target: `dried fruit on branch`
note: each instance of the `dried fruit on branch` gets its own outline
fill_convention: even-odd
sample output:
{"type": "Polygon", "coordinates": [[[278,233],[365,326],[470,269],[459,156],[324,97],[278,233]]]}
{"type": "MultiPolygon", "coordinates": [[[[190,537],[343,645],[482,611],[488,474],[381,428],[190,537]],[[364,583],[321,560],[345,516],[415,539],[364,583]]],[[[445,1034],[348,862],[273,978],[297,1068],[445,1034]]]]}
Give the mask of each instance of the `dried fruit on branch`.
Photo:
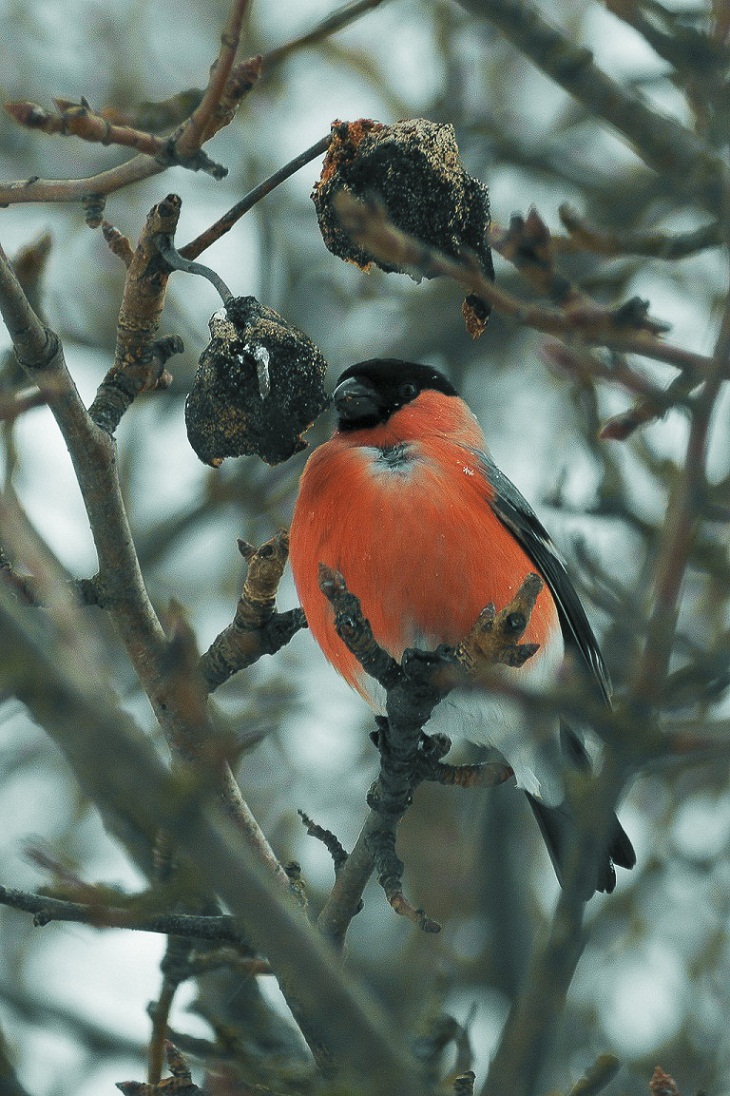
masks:
{"type": "MultiPolygon", "coordinates": [[[[422,119],[405,120],[388,126],[366,118],[351,123],[335,122],[332,127],[332,141],[324,161],[322,173],[312,194],[324,243],[332,253],[367,270],[374,262],[387,272],[408,272],[397,266],[378,260],[353,242],[337,217],[334,200],[343,191],[359,198],[375,198],[384,204],[390,219],[400,229],[455,258],[467,249],[474,254],[487,277],[495,277],[487,237],[490,220],[488,190],[484,183],[468,175],[461,163],[453,126],[422,119]]],[[[465,300],[463,309],[469,332],[474,335],[481,334],[489,313],[489,305],[472,294],[465,300]]]]}
{"type": "Polygon", "coordinates": [[[322,380],[327,368],[326,360],[311,340],[277,313],[250,296],[230,299],[210,320],[211,341],[202,354],[192,388],[186,400],[185,415],[189,442],[201,460],[214,466],[220,465],[225,457],[256,454],[268,464],[279,464],[307,446],[301,437],[328,403],[322,380]]]}

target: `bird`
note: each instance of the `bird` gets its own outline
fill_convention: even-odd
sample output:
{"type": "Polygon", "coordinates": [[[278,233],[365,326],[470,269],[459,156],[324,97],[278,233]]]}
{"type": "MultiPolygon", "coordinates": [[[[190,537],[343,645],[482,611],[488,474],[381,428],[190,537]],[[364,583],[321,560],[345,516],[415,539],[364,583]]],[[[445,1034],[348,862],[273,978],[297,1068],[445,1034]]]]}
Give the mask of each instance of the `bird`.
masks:
{"type": "MultiPolygon", "coordinates": [[[[564,562],[532,508],[491,457],[477,419],[447,377],[433,366],[388,358],[375,358],[352,365],[341,374],[332,395],[338,423],[331,438],[313,450],[301,476],[290,529],[290,560],[297,593],[312,635],[329,662],[378,714],[385,714],[385,690],[366,673],[336,632],[333,608],[320,589],[319,564],[341,573],[351,593],[356,594],[378,644],[398,661],[406,649],[458,645],[469,633],[483,609],[492,603],[499,611],[512,600],[527,575],[534,572],[544,581],[522,640],[538,648],[520,669],[499,668],[526,688],[538,691],[555,683],[567,652],[583,667],[598,697],[611,706],[611,683],[602,653],[564,562]]],[[[497,748],[527,795],[561,886],[578,819],[565,793],[565,775],[571,769],[585,772],[591,765],[581,732],[550,716],[528,728],[515,706],[494,690],[477,686],[453,689],[437,706],[425,728],[497,748]]],[[[631,869],[637,860],[631,841],[614,814],[606,842],[582,876],[586,899],[597,891],[612,893],[617,883],[615,865],[631,869]]]]}

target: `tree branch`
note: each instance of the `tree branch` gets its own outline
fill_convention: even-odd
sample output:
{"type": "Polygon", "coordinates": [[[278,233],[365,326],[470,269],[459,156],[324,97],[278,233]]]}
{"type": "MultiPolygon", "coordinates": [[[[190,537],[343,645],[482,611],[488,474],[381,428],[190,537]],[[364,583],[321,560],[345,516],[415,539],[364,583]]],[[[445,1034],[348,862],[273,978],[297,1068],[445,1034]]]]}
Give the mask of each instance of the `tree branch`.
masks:
{"type": "MultiPolygon", "coordinates": [[[[342,575],[320,564],[319,585],[334,608],[337,633],[364,668],[387,692],[387,719],[379,720],[378,746],[381,760],[380,773],[368,796],[370,812],[354,848],[338,872],[333,890],[317,921],[321,931],[341,948],[349,923],[359,909],[365,885],[374,870],[391,906],[425,931],[437,932],[441,926],[408,903],[401,888],[403,866],[395,852],[396,828],[413,799],[414,791],[423,780],[445,778],[442,782],[470,786],[479,782],[472,765],[462,781],[451,771],[441,773],[438,763],[451,744],[444,736],[431,740],[422,730],[437,703],[460,681],[481,676],[494,664],[521,665],[537,650],[536,645],[522,645],[518,642],[528,625],[535,600],[544,583],[537,575],[529,574],[511,602],[498,613],[492,605],[485,608],[469,634],[454,651],[443,648],[430,652],[413,649],[405,650],[400,664],[377,644],[357,598],[348,590],[342,575]]],[[[512,770],[502,764],[478,773],[485,784],[497,784],[512,775],[512,770]]]]}
{"type": "Polygon", "coordinates": [[[455,260],[396,228],[379,205],[362,201],[343,192],[335,197],[335,207],[342,224],[356,242],[381,261],[412,269],[428,277],[447,276],[471,293],[487,301],[497,311],[519,324],[553,335],[577,338],[590,345],[601,345],[612,349],[639,354],[690,371],[699,380],[710,370],[712,359],[660,340],[643,327],[644,316],[637,327],[630,313],[602,308],[594,304],[558,309],[533,304],[514,297],[484,276],[477,262],[465,255],[455,260]]]}
{"type": "Polygon", "coordinates": [[[36,202],[66,202],[85,201],[92,197],[97,201],[108,194],[160,173],[173,165],[181,165],[196,170],[204,168],[220,178],[227,170],[213,164],[201,151],[202,145],[231,120],[239,103],[253,86],[260,72],[260,59],[253,58],[232,66],[240,35],[241,23],[249,0],[233,0],[217,60],[212,67],[208,84],[202,98],[189,117],[164,144],[161,151],[154,144],[155,154],[141,153],[123,164],[85,179],[73,180],[45,180],[33,177],[0,185],[0,205],[36,202]]]}
{"type": "Polygon", "coordinates": [[[639,156],[651,167],[670,182],[673,189],[694,200],[700,201],[714,213],[727,186],[728,166],[689,129],[651,107],[642,97],[615,81],[594,63],[590,50],[576,45],[555,25],[544,19],[538,7],[527,0],[459,0],[465,9],[495,25],[523,53],[585,108],[589,115],[603,119],[628,139],[639,156]]]}
{"type": "Polygon", "coordinates": [[[87,666],[75,666],[73,649],[62,660],[49,647],[49,634],[0,587],[0,687],[11,686],[39,722],[46,726],[70,762],[85,793],[95,801],[114,831],[129,837],[133,833],[148,853],[159,830],[171,833],[194,874],[185,876],[194,892],[210,889],[222,897],[254,947],[270,960],[296,1018],[316,1055],[341,1077],[354,1080],[372,1096],[389,1089],[405,1096],[422,1096],[420,1067],[403,1051],[392,1020],[343,966],[255,857],[239,832],[201,786],[166,772],[150,743],[137,732],[128,716],[99,694],[97,681],[89,676],[87,666]]]}
{"type": "Polygon", "coordinates": [[[279,185],[307,164],[326,151],[332,139],[332,135],[328,134],[255,187],[211,226],[198,236],[180,249],[180,254],[187,259],[194,259],[229,231],[243,215],[279,185]]]}
{"type": "Polygon", "coordinates": [[[251,665],[265,654],[273,654],[288,642],[298,630],[307,626],[304,614],[299,608],[283,613],[275,613],[276,592],[288,557],[289,538],[287,531],[281,531],[256,550],[244,542],[239,542],[239,547],[248,563],[248,572],[232,623],[218,635],[200,660],[199,669],[208,691],[212,692],[238,671],[251,665]]]}

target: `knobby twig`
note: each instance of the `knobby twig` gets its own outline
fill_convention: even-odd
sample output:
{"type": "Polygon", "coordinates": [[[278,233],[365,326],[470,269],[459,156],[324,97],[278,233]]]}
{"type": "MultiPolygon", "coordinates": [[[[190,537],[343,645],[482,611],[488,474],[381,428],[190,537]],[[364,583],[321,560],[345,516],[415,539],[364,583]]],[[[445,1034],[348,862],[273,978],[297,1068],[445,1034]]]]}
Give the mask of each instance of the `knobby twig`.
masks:
{"type": "Polygon", "coordinates": [[[161,259],[155,241],[160,234],[173,235],[179,219],[181,203],[177,195],[170,194],[151,210],[128,266],[118,323],[114,363],[102,382],[88,412],[94,423],[109,434],[113,434],[122,416],[140,392],[166,386],[164,366],[170,351],[182,349],[181,341],[164,343],[164,349],[155,351],[155,340],[165,299],[169,268],[161,259]]]}
{"type": "Polygon", "coordinates": [[[111,252],[119,257],[128,269],[134,257],[134,250],[128,238],[121,233],[118,229],[107,221],[102,221],[102,234],[111,252]]]}
{"type": "Polygon", "coordinates": [[[202,1090],[193,1082],[190,1068],[184,1056],[175,1044],[170,1039],[163,1039],[159,1046],[159,1061],[155,1063],[154,1080],[151,1071],[148,1083],[134,1081],[118,1082],[116,1086],[124,1096],[202,1096],[202,1090]],[[161,1080],[162,1070],[166,1059],[171,1076],[161,1080]]]}
{"type": "Polygon", "coordinates": [[[102,113],[94,111],[83,97],[79,103],[57,98],[54,102],[56,113],[51,112],[32,102],[12,102],[4,104],[5,111],[20,125],[50,135],[74,136],[88,142],[132,148],[145,155],[156,159],[162,164],[179,163],[184,166],[204,171],[216,178],[224,177],[226,170],[212,161],[200,151],[185,163],[180,159],[175,159],[173,146],[167,140],[129,126],[111,123],[102,113]]]}
{"type": "Polygon", "coordinates": [[[589,345],[601,345],[612,349],[639,354],[687,370],[696,378],[703,377],[710,368],[712,359],[660,340],[645,327],[646,316],[623,312],[621,308],[612,310],[593,305],[556,309],[522,301],[502,289],[483,275],[477,262],[467,255],[455,260],[396,228],[380,205],[360,200],[342,191],[334,200],[336,210],[342,224],[356,242],[379,260],[414,270],[427,277],[447,276],[472,293],[488,301],[494,309],[519,324],[553,335],[577,338],[589,345]]]}
{"type": "Polygon", "coordinates": [[[482,666],[501,662],[521,666],[537,647],[518,643],[527,626],[535,600],[543,584],[537,575],[529,575],[511,603],[497,614],[493,606],[486,607],[468,637],[453,651],[442,649],[432,652],[406,650],[400,664],[377,644],[357,598],[349,592],[342,575],[320,565],[320,588],[333,605],[337,632],[367,672],[385,688],[387,695],[387,719],[381,720],[378,741],[381,759],[380,774],[367,799],[371,810],[353,851],[339,869],[332,894],[317,920],[322,932],[341,947],[348,924],[359,908],[364,887],[374,869],[392,908],[427,932],[437,932],[440,927],[421,910],[414,909],[403,894],[401,883],[403,865],[395,853],[396,827],[411,802],[415,788],[425,779],[470,786],[478,782],[495,785],[512,775],[508,766],[468,767],[468,774],[459,780],[453,767],[441,766],[440,759],[451,745],[445,737],[424,740],[422,729],[436,705],[456,683],[481,672],[482,666]]]}
{"type": "Polygon", "coordinates": [[[232,623],[218,635],[201,659],[199,669],[208,691],[212,692],[239,670],[251,665],[264,654],[273,654],[289,641],[296,632],[307,625],[302,609],[290,610],[284,613],[275,613],[276,592],[288,557],[289,540],[287,531],[281,531],[257,549],[243,541],[239,542],[239,548],[247,562],[248,571],[232,623]]]}
{"type": "Polygon", "coordinates": [[[337,875],[348,859],[348,854],[334,833],[316,823],[302,810],[297,811],[306,829],[307,835],[313,837],[323,843],[332,858],[334,869],[337,875]]]}
{"type": "Polygon", "coordinates": [[[0,904],[32,914],[34,924],[40,928],[57,920],[89,925],[96,928],[120,928],[237,945],[250,953],[250,948],[233,919],[225,915],[200,915],[177,913],[144,914],[140,909],[153,895],[134,896],[127,906],[109,906],[110,894],[99,891],[99,901],[91,902],[71,901],[50,896],[0,886],[0,904]]]}

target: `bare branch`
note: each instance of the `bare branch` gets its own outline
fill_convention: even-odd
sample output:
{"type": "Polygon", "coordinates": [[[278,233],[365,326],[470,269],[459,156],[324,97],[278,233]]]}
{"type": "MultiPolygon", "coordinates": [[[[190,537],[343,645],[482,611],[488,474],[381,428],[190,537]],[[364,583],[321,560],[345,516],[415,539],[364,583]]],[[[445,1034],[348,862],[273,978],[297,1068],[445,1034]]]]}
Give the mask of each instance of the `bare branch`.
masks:
{"type": "MultiPolygon", "coordinates": [[[[83,201],[92,196],[96,202],[105,195],[160,173],[170,166],[179,165],[195,170],[205,169],[219,179],[226,174],[226,169],[214,164],[201,151],[203,144],[221,128],[230,122],[241,100],[253,86],[260,72],[260,58],[252,58],[234,67],[233,63],[248,0],[233,0],[218,58],[212,68],[207,88],[189,118],[160,147],[158,138],[149,138],[146,151],[119,166],[82,180],[44,180],[34,177],[0,185],[0,205],[34,202],[66,202],[83,201]]],[[[93,130],[117,133],[129,128],[121,126],[119,131],[100,114],[96,116],[83,115],[86,105],[82,104],[81,115],[76,111],[73,116],[75,126],[93,130]]]]}
{"type": "Polygon", "coordinates": [[[672,182],[672,187],[685,195],[702,202],[714,213],[727,186],[728,172],[726,164],[690,130],[668,116],[653,109],[641,96],[614,80],[595,64],[590,50],[576,44],[555,25],[546,20],[537,6],[527,0],[459,0],[463,7],[497,26],[513,44],[559,85],[582,104],[590,115],[603,119],[628,138],[637,153],[649,166],[672,182]]]}
{"type": "Polygon", "coordinates": [[[243,215],[279,185],[301,168],[325,152],[331,142],[332,136],[328,134],[254,188],[204,232],[180,249],[180,254],[186,259],[194,259],[231,229],[243,215]]]}
{"type": "Polygon", "coordinates": [[[666,512],[664,531],[656,566],[656,587],[653,612],[648,626],[644,650],[632,678],[629,704],[637,714],[647,713],[660,696],[666,679],[673,647],[682,585],[695,539],[707,489],[706,462],[711,419],[723,384],[727,377],[730,360],[730,294],[729,290],[706,382],[697,397],[693,409],[683,472],[666,512]]]}
{"type": "Polygon", "coordinates": [[[154,353],[154,343],[165,299],[169,268],[161,259],[155,241],[159,234],[173,235],[180,215],[181,200],[172,194],[151,209],[128,267],[118,322],[114,364],[105,377],[89,410],[92,420],[109,434],[113,434],[122,416],[140,392],[157,388],[164,369],[165,359],[154,353]]]}
{"type": "Polygon", "coordinates": [[[559,209],[561,221],[570,234],[568,238],[554,237],[554,245],[558,251],[588,251],[610,257],[617,256],[637,255],[670,261],[682,259],[701,251],[720,246],[722,242],[721,226],[714,221],[688,232],[674,235],[658,232],[636,233],[608,233],[591,226],[568,204],[564,203],[559,209]]]}
{"type": "Polygon", "coordinates": [[[344,5],[325,18],[310,31],[270,51],[263,57],[264,69],[268,71],[296,52],[311,45],[314,45],[347,26],[365,14],[380,6],[385,0],[355,0],[344,5]]]}
{"type": "MultiPolygon", "coordinates": [[[[433,653],[409,648],[399,663],[377,644],[357,598],[348,590],[342,575],[320,564],[319,573],[320,587],[334,608],[336,632],[365,669],[387,692],[387,719],[379,719],[380,773],[367,798],[371,810],[353,851],[338,871],[334,889],[318,920],[319,928],[338,946],[342,947],[349,922],[359,909],[363,891],[373,869],[393,909],[427,932],[439,932],[440,926],[419,909],[414,909],[401,891],[403,865],[394,851],[397,825],[410,804],[417,785],[426,779],[440,779],[438,762],[450,745],[447,739],[431,740],[421,730],[439,701],[460,681],[478,676],[496,664],[520,665],[538,649],[533,644],[520,648],[517,642],[527,627],[542,580],[529,574],[510,604],[497,614],[492,606],[485,609],[464,641],[453,652],[441,647],[433,653]]],[[[507,766],[492,766],[484,782],[495,785],[513,774],[507,766]]],[[[471,786],[479,782],[472,766],[462,782],[451,771],[443,782],[471,786]]]]}
{"type": "Polygon", "coordinates": [[[289,540],[287,531],[281,531],[257,550],[241,541],[239,546],[248,563],[248,571],[233,621],[216,639],[201,659],[199,670],[210,693],[241,669],[251,665],[264,654],[273,654],[289,641],[297,631],[306,626],[306,620],[302,611],[298,608],[285,613],[275,613],[276,592],[288,557],[289,540]]]}
{"type": "Polygon", "coordinates": [[[223,99],[234,62],[240,39],[242,24],[250,0],[232,0],[230,11],[221,35],[221,46],[218,56],[211,69],[208,85],[200,103],[172,139],[176,155],[183,159],[198,152],[202,145],[216,130],[213,124],[213,116],[223,99]]]}
{"type": "Polygon", "coordinates": [[[4,110],[20,125],[50,135],[74,136],[89,142],[107,145],[113,144],[132,148],[149,156],[163,155],[165,140],[129,126],[113,125],[101,114],[94,111],[85,100],[77,103],[55,98],[56,114],[30,102],[9,102],[4,104],[4,110]]]}
{"type": "Polygon", "coordinates": [[[117,832],[134,836],[148,851],[159,829],[170,832],[196,874],[190,881],[194,890],[209,888],[222,897],[257,951],[270,959],[298,1022],[318,1057],[343,1077],[356,1078],[363,1090],[373,1094],[394,1088],[403,1096],[421,1096],[422,1079],[419,1067],[404,1050],[392,1019],[341,964],[287,894],[261,866],[236,827],[202,789],[166,771],[151,744],[133,726],[129,717],[99,694],[97,680],[89,678],[86,666],[67,674],[68,658],[59,660],[49,648],[47,631],[18,607],[0,585],[0,686],[8,685],[7,666],[13,669],[13,685],[35,718],[47,726],[74,769],[83,788],[117,832]]]}
{"type": "Polygon", "coordinates": [[[465,256],[459,260],[453,259],[396,228],[379,206],[361,201],[345,193],[339,193],[334,202],[343,225],[356,241],[378,258],[415,270],[428,277],[443,275],[449,277],[470,292],[488,301],[493,308],[517,323],[549,334],[579,338],[585,343],[638,354],[673,365],[701,377],[711,368],[711,359],[663,341],[644,329],[643,317],[637,327],[631,315],[624,315],[620,310],[604,309],[594,304],[562,309],[549,308],[523,301],[511,295],[484,276],[476,262],[465,256]]]}

